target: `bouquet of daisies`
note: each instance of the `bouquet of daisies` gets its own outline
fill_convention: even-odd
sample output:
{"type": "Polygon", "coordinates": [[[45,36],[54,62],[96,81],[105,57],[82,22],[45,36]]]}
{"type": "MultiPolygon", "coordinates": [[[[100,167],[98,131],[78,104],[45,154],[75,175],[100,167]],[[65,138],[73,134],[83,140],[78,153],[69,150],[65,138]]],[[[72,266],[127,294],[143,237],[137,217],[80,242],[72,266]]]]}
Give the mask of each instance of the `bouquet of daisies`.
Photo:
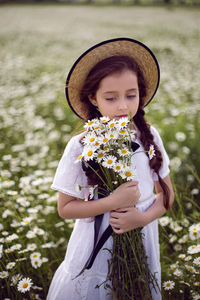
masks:
{"type": "MultiPolygon", "coordinates": [[[[128,118],[121,118],[118,120],[111,120],[107,117],[102,117],[99,119],[93,119],[85,124],[86,133],[82,141],[84,146],[82,154],[78,157],[77,162],[81,160],[85,170],[89,169],[91,173],[98,179],[94,187],[100,197],[109,195],[120,185],[128,181],[137,179],[136,167],[131,161],[131,157],[140,151],[134,153],[138,145],[134,142],[136,136],[136,132],[133,125],[128,118]]],[[[148,268],[147,259],[142,241],[142,237],[141,228],[137,228],[129,232],[119,235],[112,232],[113,242],[112,257],[108,264],[108,275],[105,286],[111,290],[114,297],[119,300],[131,299],[133,300],[138,299],[152,300],[150,286],[155,288],[156,280],[148,268]],[[112,287],[107,283],[112,282],[112,287]]],[[[153,146],[150,146],[148,153],[150,159],[155,155],[153,146]]]]}

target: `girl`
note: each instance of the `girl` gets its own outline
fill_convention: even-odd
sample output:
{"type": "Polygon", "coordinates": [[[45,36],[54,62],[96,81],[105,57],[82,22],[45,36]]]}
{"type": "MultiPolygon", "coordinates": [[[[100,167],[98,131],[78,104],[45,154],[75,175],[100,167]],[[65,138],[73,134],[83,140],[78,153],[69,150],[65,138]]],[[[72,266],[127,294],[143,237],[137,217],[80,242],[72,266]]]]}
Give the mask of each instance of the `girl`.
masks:
{"type": "MultiPolygon", "coordinates": [[[[109,196],[91,201],[81,201],[87,197],[87,185],[97,183],[97,178],[92,174],[83,170],[81,163],[74,163],[83,150],[82,140],[85,133],[74,136],[69,142],[59,163],[53,183],[52,188],[58,191],[58,214],[65,219],[77,219],[68,246],[65,258],[55,273],[47,296],[47,300],[112,300],[112,296],[102,283],[106,280],[110,255],[108,249],[112,249],[112,235],[107,239],[104,245],[99,251],[93,263],[92,267],[81,272],[93,249],[95,228],[94,227],[94,218],[103,213],[103,219],[99,231],[100,237],[110,223],[115,233],[121,234],[143,226],[144,239],[143,241],[148,259],[148,264],[152,274],[156,274],[156,279],[160,287],[161,279],[157,218],[161,217],[172,205],[174,196],[169,174],[169,160],[164,148],[160,137],[156,129],[147,123],[144,117],[144,106],[150,102],[156,92],[159,82],[159,67],[156,59],[152,52],[143,44],[135,40],[127,38],[118,38],[116,39],[108,40],[94,46],[88,50],[76,61],[68,75],[66,89],[66,96],[69,104],[74,113],[84,120],[87,121],[97,117],[106,116],[112,119],[131,116],[137,133],[136,141],[140,147],[137,155],[132,156],[133,163],[136,165],[138,180],[125,183],[120,186],[109,196]],[[148,150],[150,145],[154,146],[156,156],[151,161],[143,150],[148,150]],[[78,186],[85,187],[78,192],[74,187],[78,186]]],[[[152,299],[157,300],[162,299],[159,289],[152,289],[152,299]]]]}

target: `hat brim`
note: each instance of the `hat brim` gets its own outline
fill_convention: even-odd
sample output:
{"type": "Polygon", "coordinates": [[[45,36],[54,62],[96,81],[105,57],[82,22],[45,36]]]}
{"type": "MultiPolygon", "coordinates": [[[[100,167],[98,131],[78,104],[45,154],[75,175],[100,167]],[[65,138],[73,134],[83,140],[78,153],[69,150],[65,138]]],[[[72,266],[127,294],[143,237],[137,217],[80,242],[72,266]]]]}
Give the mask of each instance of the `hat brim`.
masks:
{"type": "Polygon", "coordinates": [[[117,38],[104,41],[93,46],[83,53],[76,61],[73,65],[67,77],[66,84],[65,92],[68,103],[71,108],[75,114],[83,120],[87,120],[87,114],[88,108],[86,104],[80,101],[80,93],[88,74],[93,67],[100,61],[108,57],[115,55],[123,55],[128,56],[134,59],[137,63],[144,77],[146,84],[146,95],[144,99],[144,106],[146,106],[153,98],[158,88],[160,79],[160,72],[158,63],[156,58],[151,50],[147,46],[140,42],[136,40],[128,38],[117,38]]]}

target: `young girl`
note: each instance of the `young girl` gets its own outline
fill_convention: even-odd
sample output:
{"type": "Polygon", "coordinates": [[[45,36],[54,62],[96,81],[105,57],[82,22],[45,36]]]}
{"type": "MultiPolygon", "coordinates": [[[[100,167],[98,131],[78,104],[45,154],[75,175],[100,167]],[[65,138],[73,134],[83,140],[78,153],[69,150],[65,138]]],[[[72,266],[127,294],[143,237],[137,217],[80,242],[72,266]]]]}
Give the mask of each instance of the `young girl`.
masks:
{"type": "MultiPolygon", "coordinates": [[[[66,96],[69,104],[74,113],[86,121],[106,115],[111,120],[131,116],[137,133],[136,141],[139,145],[138,154],[132,156],[132,161],[136,166],[138,180],[125,183],[120,186],[109,196],[91,201],[81,201],[86,198],[88,184],[95,184],[97,179],[88,172],[84,171],[81,163],[74,163],[82,152],[84,132],[72,138],[68,143],[57,169],[52,188],[58,191],[58,214],[65,219],[77,219],[69,241],[65,258],[57,270],[50,285],[47,300],[112,300],[112,296],[102,283],[106,280],[108,271],[108,261],[111,255],[107,249],[112,249],[112,235],[108,238],[103,246],[99,251],[90,269],[86,269],[81,272],[92,252],[94,244],[94,224],[95,217],[103,213],[103,218],[99,232],[100,237],[110,223],[115,233],[122,234],[142,226],[144,235],[143,242],[148,259],[148,263],[151,273],[156,275],[157,282],[161,289],[161,276],[157,218],[161,217],[172,205],[174,196],[169,174],[169,160],[160,137],[156,129],[148,124],[144,117],[144,108],[151,100],[156,92],[159,82],[159,67],[156,59],[152,52],[143,44],[135,40],[127,38],[119,38],[108,40],[94,46],[88,50],[76,61],[68,75],[66,89],[66,96]],[[150,144],[154,146],[156,156],[151,161],[143,150],[148,151],[150,144]],[[76,186],[86,187],[77,192],[76,186]]],[[[161,294],[158,288],[151,290],[153,300],[161,300],[161,294]]]]}

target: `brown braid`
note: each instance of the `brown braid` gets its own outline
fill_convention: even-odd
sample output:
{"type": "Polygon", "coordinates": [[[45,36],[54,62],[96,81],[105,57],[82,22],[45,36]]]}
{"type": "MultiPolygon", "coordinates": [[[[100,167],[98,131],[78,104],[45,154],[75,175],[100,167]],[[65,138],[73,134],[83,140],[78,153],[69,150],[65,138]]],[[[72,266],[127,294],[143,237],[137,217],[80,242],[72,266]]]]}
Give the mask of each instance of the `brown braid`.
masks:
{"type": "MultiPolygon", "coordinates": [[[[141,134],[140,139],[144,148],[144,150],[148,151],[151,144],[152,145],[153,145],[155,150],[155,154],[156,154],[149,162],[150,168],[154,170],[158,177],[159,183],[161,186],[163,190],[164,196],[164,205],[166,209],[169,209],[169,194],[170,194],[168,186],[160,176],[159,171],[162,165],[163,160],[162,155],[158,147],[155,143],[153,139],[153,136],[150,130],[150,126],[147,122],[144,117],[145,113],[142,107],[139,107],[137,114],[135,115],[133,119],[135,124],[138,128],[141,134]]],[[[146,155],[148,156],[148,154],[146,151],[146,155]]]]}

